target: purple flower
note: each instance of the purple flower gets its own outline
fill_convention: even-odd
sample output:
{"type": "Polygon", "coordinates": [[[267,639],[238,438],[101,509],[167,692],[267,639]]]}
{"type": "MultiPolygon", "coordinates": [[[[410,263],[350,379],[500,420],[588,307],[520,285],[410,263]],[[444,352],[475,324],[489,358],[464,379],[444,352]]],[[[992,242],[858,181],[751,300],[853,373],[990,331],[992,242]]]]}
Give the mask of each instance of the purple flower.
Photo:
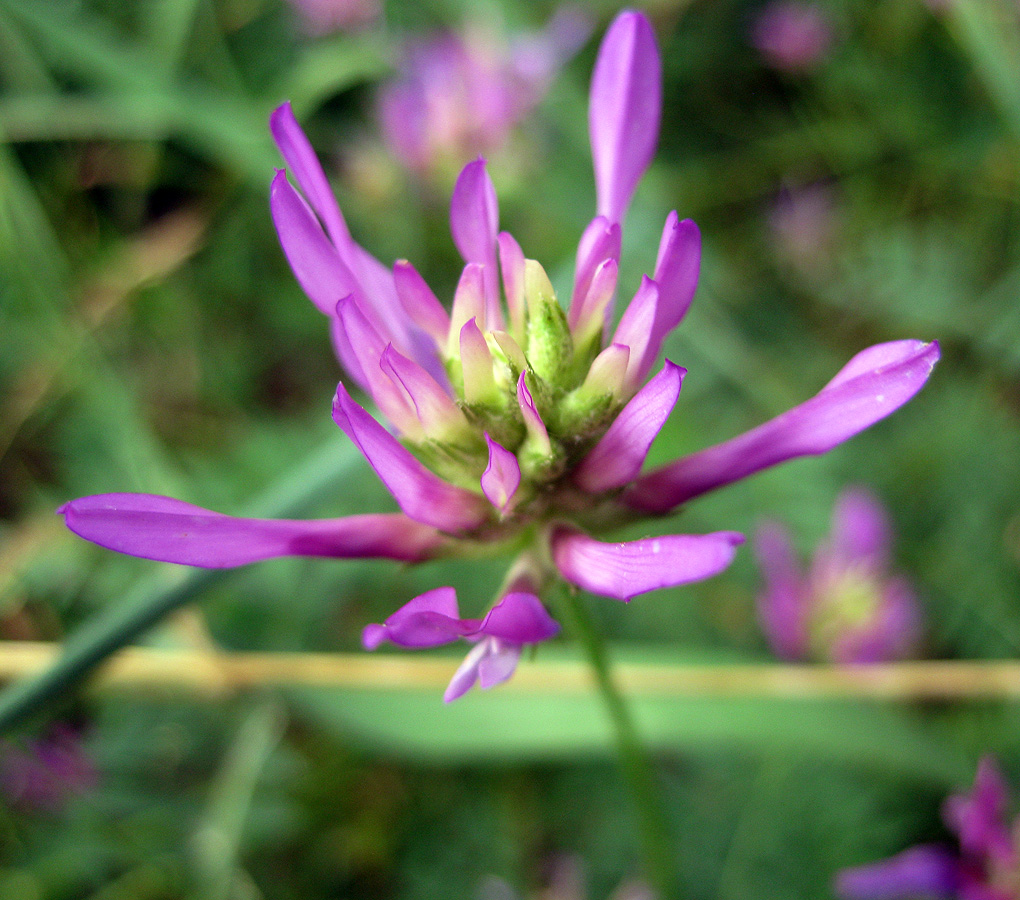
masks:
{"type": "Polygon", "coordinates": [[[51,813],[59,811],[72,795],[83,793],[93,787],[97,780],[97,772],[93,762],[83,749],[78,731],[66,725],[59,723],[38,739],[22,743],[6,742],[0,747],[0,787],[6,800],[13,804],[27,809],[51,813]]]}
{"type": "Polygon", "coordinates": [[[475,156],[494,153],[504,148],[514,127],[524,119],[544,96],[555,73],[586,40],[591,30],[587,18],[575,8],[563,8],[542,32],[518,36],[511,43],[484,27],[467,28],[462,34],[448,32],[409,42],[402,55],[399,76],[380,91],[377,111],[387,145],[406,167],[420,175],[446,168],[456,169],[475,156]]]}
{"type": "MultiPolygon", "coordinates": [[[[646,514],[668,512],[693,497],[796,456],[822,453],[894,411],[921,389],[939,355],[938,345],[905,340],[876,346],[857,354],[816,397],[740,437],[641,475],[647,452],[678,399],[686,370],[668,360],[648,382],[668,333],[682,321],[697,287],[701,237],[694,223],[669,213],[652,276],[644,278],[612,330],[623,220],[633,192],[655,149],[660,114],[661,62],[650,24],[641,13],[624,12],[614,21],[600,49],[592,81],[589,121],[595,171],[597,214],[580,238],[569,308],[564,311],[541,264],[527,257],[512,235],[500,231],[498,201],[483,159],[467,164],[454,186],[450,216],[452,237],[466,264],[448,309],[407,260],[386,267],[354,241],[318,161],[286,104],[271,119],[272,132],[300,192],[281,170],[273,180],[269,202],[282,246],[300,285],[329,321],[336,350],[350,381],[369,395],[390,425],[385,427],[339,384],[332,417],[387,486],[401,512],[312,522],[279,522],[233,518],[161,496],[113,494],[76,500],[61,508],[72,530],[91,541],[137,556],[197,566],[232,566],[280,555],[371,556],[418,562],[439,555],[520,549],[515,577],[526,577],[535,596],[556,578],[621,601],[650,590],[710,577],[727,567],[743,537],[728,530],[700,536],[670,535],[612,544],[593,537],[646,514]]],[[[446,634],[477,639],[484,647],[468,667],[481,679],[511,652],[487,639],[502,636],[458,628],[446,634]]]]}
{"type": "Polygon", "coordinates": [[[462,638],[475,644],[453,677],[444,695],[446,702],[459,698],[477,682],[483,690],[510,679],[515,669],[523,647],[550,639],[559,633],[561,627],[550,618],[538,597],[532,591],[524,590],[526,583],[516,583],[482,619],[461,619],[459,615],[456,593],[452,587],[437,588],[415,598],[395,612],[381,625],[369,625],[364,629],[362,640],[366,649],[374,651],[384,640],[405,648],[426,648],[446,644],[462,638]]]}
{"type": "Polygon", "coordinates": [[[834,509],[830,539],[818,549],[807,572],[800,571],[788,532],[776,522],[761,527],[755,537],[754,548],[765,579],[765,587],[758,599],[759,616],[768,641],[777,655],[788,660],[818,659],[840,663],[866,663],[908,657],[917,642],[920,618],[915,597],[906,580],[888,573],[890,537],[886,516],[876,499],[860,488],[842,492],[834,509]]]}
{"type": "Polygon", "coordinates": [[[993,759],[986,756],[980,761],[972,792],[950,796],[943,806],[943,820],[959,841],[956,849],[935,845],[918,845],[884,861],[841,871],[836,878],[835,892],[846,900],[910,900],[917,897],[956,898],[960,900],[1014,900],[1020,880],[1020,857],[1015,841],[1020,819],[1010,821],[1007,814],[1008,796],[1006,785],[993,759]]]}
{"type": "Polygon", "coordinates": [[[832,41],[832,30],[830,21],[821,9],[815,5],[794,0],[773,0],[760,13],[754,24],[751,35],[751,42],[775,69],[790,72],[803,71],[812,67],[827,51],[832,41]]]}

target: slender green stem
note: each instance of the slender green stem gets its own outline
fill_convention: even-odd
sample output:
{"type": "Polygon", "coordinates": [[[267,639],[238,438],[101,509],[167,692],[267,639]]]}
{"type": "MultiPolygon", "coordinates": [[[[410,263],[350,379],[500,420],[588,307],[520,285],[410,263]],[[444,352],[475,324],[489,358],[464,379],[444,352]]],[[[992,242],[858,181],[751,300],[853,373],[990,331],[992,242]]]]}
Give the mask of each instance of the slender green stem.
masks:
{"type": "Polygon", "coordinates": [[[672,832],[648,754],[640,738],[628,705],[613,680],[607,647],[582,598],[575,591],[564,589],[561,607],[569,629],[582,648],[595,675],[599,691],[612,723],[621,764],[635,807],[647,874],[662,900],[678,900],[680,893],[679,874],[672,832]]]}

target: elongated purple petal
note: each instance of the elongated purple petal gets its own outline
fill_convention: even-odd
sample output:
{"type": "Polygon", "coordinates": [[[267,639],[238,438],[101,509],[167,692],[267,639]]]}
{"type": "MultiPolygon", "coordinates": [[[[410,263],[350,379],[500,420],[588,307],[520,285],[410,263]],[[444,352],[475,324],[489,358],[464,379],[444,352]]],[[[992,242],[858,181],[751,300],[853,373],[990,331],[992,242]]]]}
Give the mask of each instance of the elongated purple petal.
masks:
{"type": "Polygon", "coordinates": [[[525,267],[525,256],[520,246],[512,235],[507,232],[500,232],[497,238],[501,273],[510,319],[510,325],[515,335],[524,334],[525,320],[524,277],[525,267]]]}
{"type": "Polygon", "coordinates": [[[870,348],[855,356],[820,393],[813,398],[745,434],[671,463],[638,479],[622,498],[629,506],[649,512],[664,512],[701,494],[793,458],[824,453],[895,411],[921,390],[940,354],[938,342],[899,341],[870,348]],[[873,368],[862,364],[861,357],[868,363],[879,363],[873,368]]]}
{"type": "Polygon", "coordinates": [[[451,201],[450,223],[454,242],[466,263],[478,263],[484,266],[485,330],[502,329],[502,316],[500,311],[497,266],[498,203],[494,187],[489,176],[483,159],[478,159],[464,167],[455,185],[451,201]]]}
{"type": "Polygon", "coordinates": [[[676,404],[686,370],[666,360],[662,371],[647,383],[627,404],[602,438],[579,465],[575,473],[575,482],[584,490],[595,493],[623,487],[638,475],[652,443],[676,404]]]}
{"type": "Polygon", "coordinates": [[[306,136],[294,117],[291,105],[288,101],[276,109],[270,117],[270,127],[274,140],[298,184],[335,245],[340,246],[351,241],[350,234],[331,188],[315,153],[306,136]]]}
{"type": "Polygon", "coordinates": [[[658,287],[654,281],[644,275],[640,286],[633,299],[624,312],[611,343],[627,346],[630,350],[627,373],[624,382],[626,392],[633,392],[644,379],[654,362],[660,346],[653,344],[655,325],[658,318],[659,292],[658,287]]]}
{"type": "Polygon", "coordinates": [[[333,419],[357,446],[394,497],[403,512],[412,519],[447,532],[456,533],[477,527],[489,517],[489,506],[483,497],[449,484],[428,470],[387,431],[350,397],[344,386],[339,384],[333,406],[333,419]]]}
{"type": "Polygon", "coordinates": [[[137,557],[206,568],[229,568],[280,556],[314,556],[344,558],[387,558],[410,562],[426,559],[444,540],[438,532],[398,514],[369,514],[329,520],[274,520],[231,517],[171,498],[156,495],[115,493],[81,498],[66,504],[59,509],[71,531],[85,539],[109,549],[137,557]]]}
{"type": "Polygon", "coordinates": [[[362,644],[368,650],[374,650],[385,640],[403,648],[416,649],[435,647],[451,642],[477,630],[478,620],[460,620],[455,589],[451,587],[440,587],[417,596],[395,612],[382,624],[369,624],[362,632],[362,644]]]}
{"type": "Polygon", "coordinates": [[[675,586],[705,579],[719,573],[729,565],[743,536],[734,532],[718,532],[705,535],[678,535],[649,538],[623,543],[602,543],[568,527],[560,527],[554,531],[551,541],[553,558],[557,568],[566,580],[595,594],[626,601],[637,595],[654,589],[675,586]]]}
{"type": "Polygon", "coordinates": [[[691,219],[679,221],[675,210],[667,218],[660,244],[654,275],[654,279],[659,288],[660,298],[653,340],[657,352],[664,339],[680,322],[687,313],[696,290],[700,268],[701,244],[700,231],[691,219]]]}
{"type": "MultiPolygon", "coordinates": [[[[585,300],[590,290],[593,277],[600,266],[608,260],[618,263],[621,251],[622,235],[619,223],[611,222],[603,216],[597,216],[586,228],[579,242],[575,264],[575,276],[568,316],[568,323],[573,331],[577,329],[586,307],[585,300]]],[[[607,315],[611,315],[612,301],[606,307],[607,315]]]]}
{"type": "Polygon", "coordinates": [[[642,13],[627,11],[620,14],[612,24],[601,45],[593,74],[589,107],[589,128],[595,171],[598,213],[613,222],[621,222],[637,184],[652,158],[658,139],[662,99],[662,76],[660,55],[650,23],[642,13]]]}
{"type": "Polygon", "coordinates": [[[808,651],[808,639],[805,620],[808,613],[805,589],[788,532],[779,523],[768,523],[760,528],[754,536],[753,548],[765,581],[764,589],[758,598],[757,608],[759,620],[773,652],[784,660],[804,659],[808,651]]]}
{"type": "Polygon", "coordinates": [[[827,547],[827,554],[831,555],[834,565],[845,567],[866,565],[876,570],[883,568],[888,561],[891,540],[888,521],[884,509],[872,495],[863,488],[845,490],[838,499],[833,513],[831,537],[827,547]]]}
{"type": "Polygon", "coordinates": [[[917,897],[955,898],[961,882],[961,871],[959,863],[946,849],[935,845],[919,845],[881,862],[843,870],[836,876],[835,893],[844,900],[912,900],[917,897]]]}
{"type": "Polygon", "coordinates": [[[486,497],[499,512],[504,512],[517,490],[521,480],[521,472],[516,456],[491,439],[487,433],[485,437],[489,452],[488,464],[481,477],[481,487],[486,497]]]}
{"type": "Polygon", "coordinates": [[[272,183],[270,194],[271,213],[286,257],[301,287],[316,306],[325,314],[332,316],[340,299],[358,291],[357,280],[326,235],[309,207],[287,180],[285,170],[279,170],[272,183]]]}
{"type": "Polygon", "coordinates": [[[395,289],[402,307],[412,321],[435,341],[437,346],[444,346],[448,338],[450,327],[450,316],[417,270],[406,260],[398,260],[393,266],[393,274],[395,289]]]}
{"type": "Polygon", "coordinates": [[[544,641],[556,636],[560,630],[560,625],[551,618],[539,598],[531,592],[515,591],[506,594],[486,615],[478,629],[479,633],[515,644],[530,644],[544,641]]]}
{"type": "Polygon", "coordinates": [[[987,754],[979,762],[973,787],[969,793],[954,794],[947,799],[943,807],[943,817],[947,825],[958,835],[962,851],[976,858],[1008,862],[1014,853],[1010,826],[1007,814],[1009,799],[1006,783],[993,757],[987,754]]]}

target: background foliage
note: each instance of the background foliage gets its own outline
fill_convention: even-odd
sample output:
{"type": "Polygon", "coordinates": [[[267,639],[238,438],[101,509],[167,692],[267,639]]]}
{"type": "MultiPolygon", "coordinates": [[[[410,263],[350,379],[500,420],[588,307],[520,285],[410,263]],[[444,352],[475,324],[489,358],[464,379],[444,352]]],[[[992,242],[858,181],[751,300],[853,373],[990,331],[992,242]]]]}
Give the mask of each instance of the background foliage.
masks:
{"type": "MultiPolygon", "coordinates": [[[[403,38],[439,22],[455,25],[478,4],[389,0],[382,23],[355,33],[308,38],[291,8],[270,0],[0,1],[0,636],[55,641],[159,581],[163,566],[103,552],[68,535],[52,510],[71,497],[115,490],[165,493],[222,511],[241,511],[316,454],[336,453],[338,477],[307,513],[333,516],[392,504],[328,417],[338,372],[322,320],[292,279],[269,220],[266,190],[278,159],[265,127],[270,109],[289,97],[327,166],[356,237],[384,261],[406,256],[447,296],[459,272],[445,217],[449,180],[416,181],[386,155],[371,108],[375,90],[391,73],[403,38]]],[[[727,438],[810,396],[857,348],[898,337],[939,338],[944,356],[925,392],[895,416],[823,458],[798,461],[695,503],[683,516],[684,531],[752,530],[764,516],[786,520],[805,553],[825,535],[833,499],[844,484],[867,483],[888,505],[897,532],[896,558],[926,604],[925,654],[937,658],[1008,658],[1020,651],[1020,205],[1020,22],[1005,1],[822,3],[835,31],[831,49],[809,71],[778,73],[748,42],[760,4],[730,0],[649,4],[664,51],[667,95],[660,152],[627,220],[622,285],[651,268],[662,219],[673,207],[700,223],[705,242],[703,274],[693,309],[666,352],[690,370],[679,406],[652,454],[659,460],[727,438]]],[[[550,686],[546,693],[473,696],[444,709],[437,693],[288,692],[197,700],[182,694],[69,694],[8,740],[7,754],[70,722],[95,773],[90,786],[45,809],[0,796],[0,897],[109,900],[476,897],[494,875],[532,896],[564,855],[581,860],[591,897],[603,898],[637,869],[632,821],[597,703],[550,686]]],[[[943,836],[937,806],[948,789],[969,783],[978,754],[991,750],[1020,777],[1020,710],[1009,704],[900,705],[641,700],[637,714],[658,752],[689,898],[827,897],[833,871],[943,836]]],[[[255,565],[216,582],[145,640],[159,645],[318,651],[355,650],[361,629],[429,585],[455,583],[471,609],[488,601],[498,568],[286,560],[255,565]]],[[[584,109],[596,38],[565,69],[518,135],[515,153],[492,166],[505,226],[563,282],[593,201],[584,109]]],[[[759,579],[746,549],[731,570],[709,583],[596,607],[622,658],[768,660],[752,604],[759,579]]],[[[551,5],[490,2],[483,14],[511,30],[541,26],[551,5]]],[[[616,6],[591,4],[600,35],[616,6]]]]}

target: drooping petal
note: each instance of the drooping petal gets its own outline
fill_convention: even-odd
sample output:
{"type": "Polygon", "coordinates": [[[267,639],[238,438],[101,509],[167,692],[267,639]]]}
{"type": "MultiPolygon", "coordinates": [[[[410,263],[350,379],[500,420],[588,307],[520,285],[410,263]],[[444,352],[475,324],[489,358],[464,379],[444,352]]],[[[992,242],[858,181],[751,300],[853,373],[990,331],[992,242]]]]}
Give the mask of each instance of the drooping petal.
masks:
{"type": "Polygon", "coordinates": [[[362,634],[362,643],[366,650],[374,650],[385,640],[403,648],[416,649],[435,647],[454,641],[473,631],[477,626],[477,620],[460,620],[455,589],[451,587],[440,587],[417,596],[395,612],[382,624],[371,624],[365,627],[362,634]]]}
{"type": "Polygon", "coordinates": [[[351,398],[344,386],[339,384],[333,406],[333,419],[357,446],[396,500],[402,511],[412,519],[443,531],[455,533],[477,527],[489,517],[489,506],[482,496],[449,484],[427,469],[388,432],[351,398]]]}
{"type": "Polygon", "coordinates": [[[921,390],[940,354],[938,342],[901,341],[875,346],[855,356],[818,395],[770,421],[742,435],[669,464],[639,478],[623,497],[628,506],[648,512],[664,512],[694,497],[790,459],[824,453],[895,411],[921,390]],[[860,361],[878,363],[873,368],[860,361]]]}
{"type": "Polygon", "coordinates": [[[701,244],[700,231],[691,219],[679,220],[674,210],[667,218],[660,243],[654,275],[654,279],[659,288],[660,297],[653,339],[657,352],[666,336],[676,327],[687,313],[696,290],[700,268],[701,244]]]}
{"type": "Polygon", "coordinates": [[[299,284],[315,305],[325,314],[332,316],[340,299],[356,292],[358,288],[356,279],[325,234],[309,207],[287,180],[285,170],[279,170],[271,185],[270,198],[271,213],[284,252],[299,284]]]}
{"type": "Polygon", "coordinates": [[[593,74],[589,107],[589,129],[595,172],[598,213],[613,222],[621,222],[637,184],[652,158],[658,139],[662,99],[662,76],[660,55],[651,25],[643,14],[626,10],[615,19],[602,42],[593,74]]]}
{"type": "Polygon", "coordinates": [[[81,498],[67,503],[59,509],[71,531],[85,539],[109,549],[137,557],[206,568],[228,568],[282,556],[315,556],[341,558],[387,558],[410,562],[426,559],[444,540],[438,532],[399,514],[368,514],[328,520],[278,520],[243,518],[221,514],[175,499],[155,495],[114,493],[81,498]]]}
{"type": "Polygon", "coordinates": [[[393,266],[393,274],[395,289],[402,307],[412,321],[435,341],[437,346],[445,346],[450,329],[450,316],[417,270],[406,260],[398,260],[393,266]]]}
{"type": "Polygon", "coordinates": [[[960,885],[961,875],[959,863],[946,849],[935,845],[919,845],[881,862],[843,870],[836,876],[835,893],[844,900],[912,900],[916,897],[955,898],[960,885]]]}
{"type": "Polygon", "coordinates": [[[289,101],[276,109],[270,117],[270,128],[275,142],[302,191],[321,222],[333,243],[338,246],[351,242],[350,234],[332,190],[312,146],[297,122],[289,101]]]}
{"type": "Polygon", "coordinates": [[[776,655],[785,660],[805,659],[808,649],[808,638],[806,625],[807,601],[802,577],[788,533],[780,524],[770,522],[760,528],[754,536],[753,546],[765,583],[757,603],[758,618],[769,644],[776,655]]]}
{"type": "Polygon", "coordinates": [[[489,452],[488,464],[481,477],[481,487],[486,497],[498,511],[504,512],[518,489],[521,479],[521,472],[516,456],[491,439],[486,432],[485,437],[489,452]]]}
{"type": "Polygon", "coordinates": [[[489,639],[485,642],[488,651],[482,655],[478,662],[477,670],[479,687],[483,690],[487,690],[508,680],[515,671],[521,655],[521,645],[503,642],[497,639],[489,639]]]}
{"type": "Polygon", "coordinates": [[[622,487],[635,478],[640,471],[652,443],[676,404],[686,370],[666,360],[662,371],[647,383],[627,404],[602,438],[581,462],[575,472],[574,481],[585,491],[596,493],[622,487]]]}
{"type": "Polygon", "coordinates": [[[513,591],[506,594],[486,615],[478,629],[479,633],[511,643],[520,644],[534,644],[554,637],[560,632],[560,625],[551,618],[539,598],[534,593],[523,591],[513,591]]]}
{"type": "Polygon", "coordinates": [[[554,530],[551,541],[553,558],[556,566],[566,580],[593,593],[626,601],[637,595],[654,589],[675,586],[704,579],[719,573],[729,565],[743,536],[734,532],[719,532],[703,535],[678,535],[649,538],[623,543],[602,543],[566,526],[554,530]]]}
{"type": "Polygon", "coordinates": [[[884,509],[870,493],[861,488],[845,490],[837,500],[833,513],[831,537],[827,549],[834,559],[834,564],[843,566],[864,565],[876,570],[882,569],[888,561],[891,538],[888,521],[884,509]]]}
{"type": "Polygon", "coordinates": [[[484,159],[478,159],[465,166],[456,182],[451,200],[450,223],[454,242],[466,263],[477,263],[484,266],[485,330],[502,328],[497,277],[497,263],[498,203],[495,189],[487,172],[484,159]]]}

